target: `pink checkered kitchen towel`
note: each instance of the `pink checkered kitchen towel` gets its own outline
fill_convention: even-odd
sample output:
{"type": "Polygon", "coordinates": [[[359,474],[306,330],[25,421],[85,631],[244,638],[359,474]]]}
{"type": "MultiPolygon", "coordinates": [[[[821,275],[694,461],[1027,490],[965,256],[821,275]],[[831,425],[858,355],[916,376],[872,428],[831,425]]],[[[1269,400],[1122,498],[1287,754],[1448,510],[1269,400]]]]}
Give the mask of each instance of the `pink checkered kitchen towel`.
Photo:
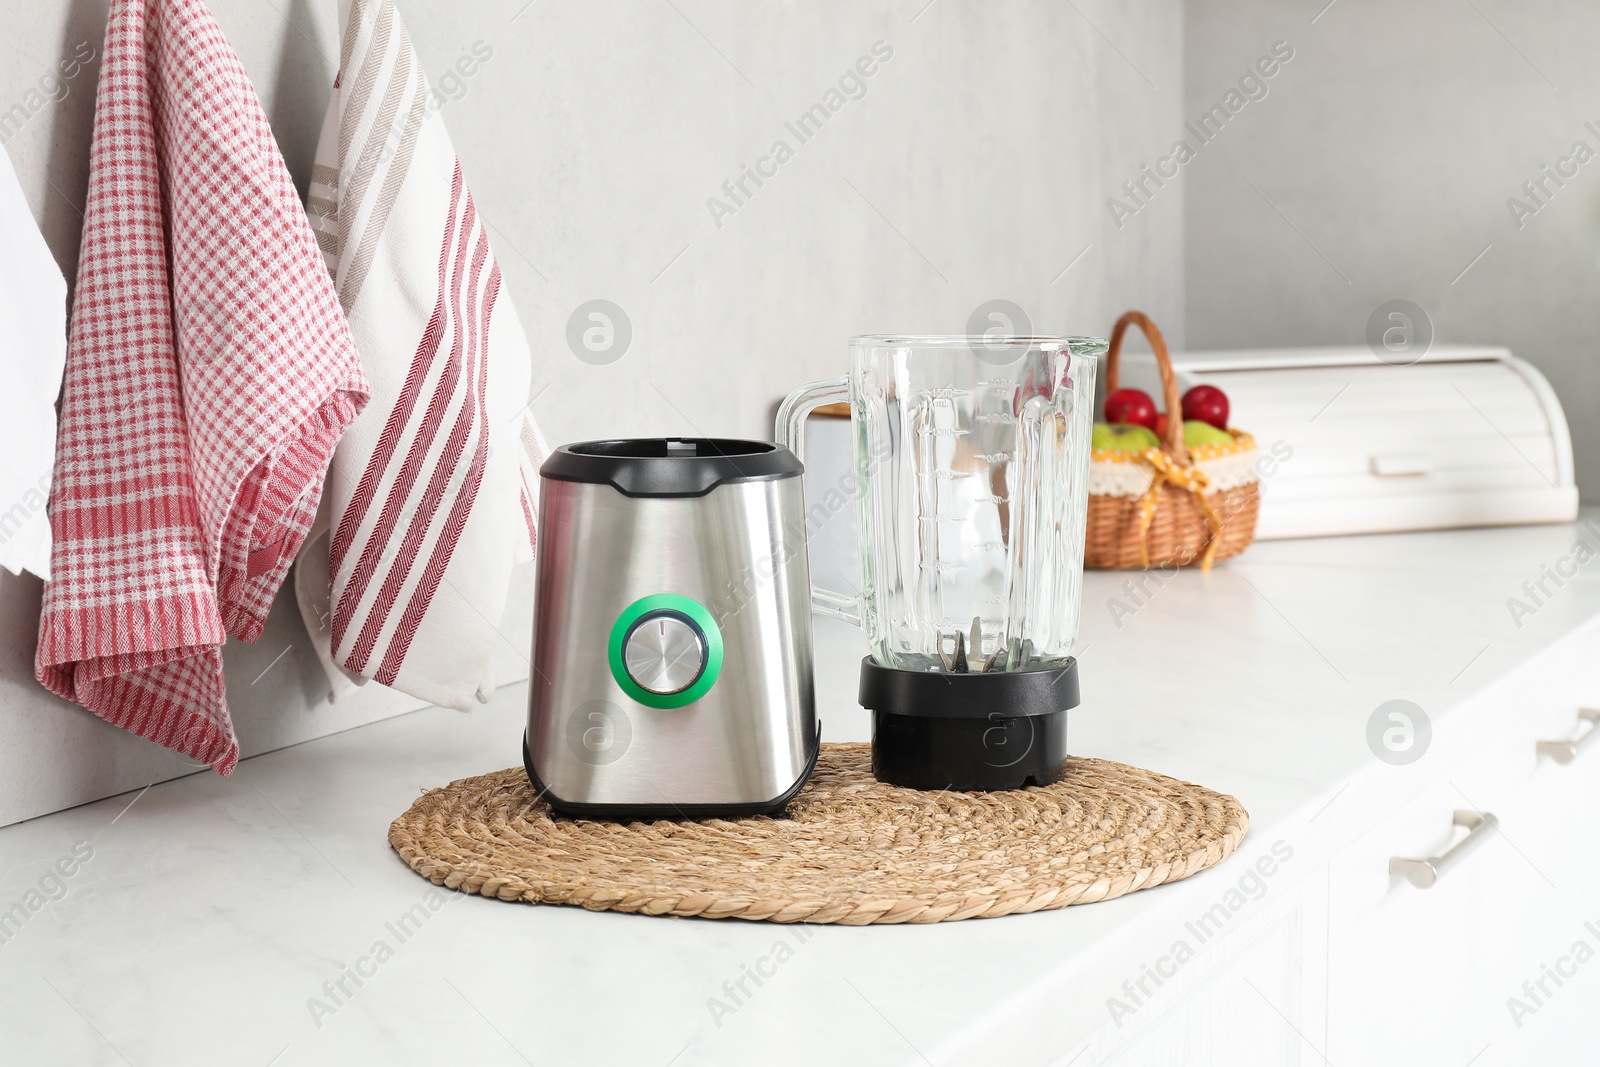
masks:
{"type": "Polygon", "coordinates": [[[123,0],[112,7],[97,93],[86,220],[71,319],[52,501],[52,579],[46,587],[36,663],[40,683],[118,725],[229,774],[239,757],[225,694],[221,648],[227,634],[252,642],[317,511],[326,467],[341,433],[366,402],[368,388],[330,278],[252,85],[203,0],[123,0]]]}

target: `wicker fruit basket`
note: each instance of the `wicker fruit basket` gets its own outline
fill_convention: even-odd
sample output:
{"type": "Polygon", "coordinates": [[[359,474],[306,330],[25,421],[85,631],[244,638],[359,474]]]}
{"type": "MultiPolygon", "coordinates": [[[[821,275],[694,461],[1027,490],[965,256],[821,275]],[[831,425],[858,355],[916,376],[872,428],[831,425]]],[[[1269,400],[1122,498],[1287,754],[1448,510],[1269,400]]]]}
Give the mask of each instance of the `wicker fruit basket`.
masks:
{"type": "Polygon", "coordinates": [[[1129,325],[1137,325],[1148,339],[1158,367],[1168,417],[1162,445],[1137,453],[1094,448],[1091,456],[1085,566],[1097,569],[1141,569],[1190,565],[1199,561],[1203,570],[1242,551],[1253,541],[1260,496],[1254,439],[1247,433],[1228,426],[1231,442],[1186,449],[1177,380],[1164,339],[1155,324],[1140,311],[1128,311],[1115,324],[1106,359],[1106,394],[1118,389],[1120,347],[1129,325]]]}

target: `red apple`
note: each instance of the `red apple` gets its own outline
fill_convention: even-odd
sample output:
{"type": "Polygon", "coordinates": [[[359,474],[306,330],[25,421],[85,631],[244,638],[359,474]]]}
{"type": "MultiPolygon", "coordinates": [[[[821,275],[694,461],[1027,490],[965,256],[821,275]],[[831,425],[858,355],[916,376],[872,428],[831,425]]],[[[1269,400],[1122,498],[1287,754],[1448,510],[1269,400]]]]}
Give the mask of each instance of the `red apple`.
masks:
{"type": "Polygon", "coordinates": [[[1185,420],[1197,420],[1207,423],[1220,430],[1227,430],[1229,411],[1229,402],[1222,390],[1210,385],[1198,385],[1186,392],[1182,399],[1182,415],[1185,420]]]}
{"type": "Polygon", "coordinates": [[[1152,427],[1156,435],[1164,442],[1166,438],[1168,427],[1168,421],[1166,413],[1157,414],[1155,425],[1152,427]]]}
{"type": "Polygon", "coordinates": [[[1116,389],[1105,398],[1104,409],[1106,421],[1113,424],[1120,423],[1139,425],[1153,429],[1156,423],[1157,413],[1154,403],[1150,396],[1141,390],[1133,389],[1116,389]]]}

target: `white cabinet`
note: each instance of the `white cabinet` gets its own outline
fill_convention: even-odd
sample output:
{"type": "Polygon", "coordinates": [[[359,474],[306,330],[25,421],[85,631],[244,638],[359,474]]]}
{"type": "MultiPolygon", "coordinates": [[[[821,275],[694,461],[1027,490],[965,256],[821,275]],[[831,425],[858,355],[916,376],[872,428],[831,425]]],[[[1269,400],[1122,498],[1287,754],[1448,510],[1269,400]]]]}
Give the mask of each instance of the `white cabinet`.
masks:
{"type": "Polygon", "coordinates": [[[1427,766],[1392,768],[1351,785],[1353,791],[1397,788],[1408,796],[1389,811],[1373,800],[1378,822],[1296,886],[1276,910],[1239,936],[1239,946],[1207,963],[1197,982],[1134,1032],[1103,1034],[1076,1063],[1143,1067],[1346,1064],[1513,1067],[1544,1063],[1600,1063],[1600,1036],[1593,1036],[1593,1008],[1600,994],[1600,734],[1567,764],[1536,753],[1537,741],[1583,738],[1592,726],[1579,718],[1579,707],[1600,706],[1600,632],[1585,632],[1545,653],[1445,721],[1427,766]],[[1423,859],[1451,854],[1469,834],[1452,816],[1490,812],[1497,822],[1444,865],[1432,887],[1421,888],[1389,870],[1392,857],[1423,859]],[[1410,796],[1407,775],[1420,784],[1410,796]]]}
{"type": "MultiPolygon", "coordinates": [[[[1484,783],[1485,807],[1498,806],[1502,836],[1515,855],[1507,858],[1506,867],[1522,876],[1523,892],[1481,930],[1483,957],[1475,973],[1472,1001],[1488,1050],[1480,1062],[1483,1067],[1551,1062],[1600,1062],[1600,1041],[1591,1038],[1594,1005],[1600,1000],[1600,839],[1592,820],[1600,808],[1600,747],[1586,747],[1571,764],[1562,765],[1547,757],[1530,761],[1520,779],[1501,786],[1484,783]]],[[[1552,738],[1579,734],[1569,707],[1566,727],[1545,733],[1552,738]]]]}
{"type": "Polygon", "coordinates": [[[1329,877],[1329,1060],[1340,1063],[1532,1064],[1559,1053],[1568,1062],[1600,1062],[1600,1044],[1586,1060],[1573,1058],[1589,1047],[1588,1007],[1600,998],[1600,850],[1591,820],[1600,807],[1600,745],[1586,748],[1567,766],[1535,754],[1537,739],[1578,736],[1575,691],[1600,688],[1587,671],[1549,669],[1530,690],[1525,703],[1502,714],[1475,754],[1333,861],[1329,877]],[[1450,824],[1457,809],[1493,813],[1499,825],[1427,890],[1387,873],[1389,856],[1441,856],[1467,832],[1450,824]]]}
{"type": "Polygon", "coordinates": [[[1446,789],[1439,787],[1386,822],[1334,861],[1329,872],[1330,937],[1326,965],[1329,976],[1329,1047],[1324,1054],[1358,1063],[1466,1063],[1471,1053],[1471,1014],[1456,992],[1457,978],[1469,969],[1468,946],[1460,933],[1470,921],[1471,908],[1462,879],[1451,879],[1423,894],[1387,874],[1389,856],[1397,850],[1408,855],[1425,854],[1440,843],[1441,813],[1452,807],[1446,789]]]}
{"type": "Polygon", "coordinates": [[[1484,829],[1485,838],[1425,890],[1388,873],[1390,856],[1425,857],[1442,855],[1465,839],[1467,830],[1452,825],[1453,811],[1471,808],[1454,781],[1432,787],[1332,862],[1329,880],[1329,1042],[1325,1053],[1332,1062],[1387,1064],[1467,1064],[1492,1044],[1497,1024],[1506,1015],[1502,1000],[1520,972],[1515,960],[1523,946],[1550,944],[1577,924],[1575,910],[1561,905],[1536,869],[1523,858],[1503,831],[1510,813],[1500,804],[1501,832],[1484,829]]]}

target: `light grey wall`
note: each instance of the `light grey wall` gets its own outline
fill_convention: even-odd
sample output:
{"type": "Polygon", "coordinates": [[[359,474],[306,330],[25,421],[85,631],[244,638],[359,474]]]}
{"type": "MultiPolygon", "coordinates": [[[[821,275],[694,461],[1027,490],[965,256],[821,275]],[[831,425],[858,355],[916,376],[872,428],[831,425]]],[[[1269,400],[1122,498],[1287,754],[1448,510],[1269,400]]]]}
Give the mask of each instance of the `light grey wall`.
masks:
{"type": "Polygon", "coordinates": [[[1124,305],[1146,304],[1181,330],[1181,204],[1174,202],[1146,234],[1113,236],[1102,211],[1108,179],[1178,114],[1181,22],[1176,0],[1141,4],[1030,2],[977,6],[941,0],[841,0],[796,4],[644,0],[588,4],[542,0],[511,21],[526,2],[404,6],[415,37],[430,44],[436,70],[481,40],[494,54],[444,112],[505,264],[535,348],[536,413],[555,442],[604,434],[695,433],[770,437],[773,405],[804,380],[843,372],[847,336],[870,331],[962,331],[976,305],[996,297],[1015,301],[1041,331],[1104,332],[1124,305]],[[569,315],[591,298],[614,301],[632,321],[632,346],[616,363],[596,367],[574,358],[564,343],[569,315]],[[880,40],[894,53],[818,134],[802,145],[784,126],[818,101],[880,40]],[[706,203],[783,138],[795,154],[733,214],[714,219],[706,203]],[[1085,245],[1092,250],[1065,276],[1060,272],[1085,245]]]}
{"type": "MultiPolygon", "coordinates": [[[[843,372],[846,337],[866,331],[962,332],[979,304],[999,297],[1021,306],[1038,332],[1104,333],[1124,306],[1142,306],[1182,339],[1182,197],[1152,205],[1137,230],[1112,226],[1103,202],[1178,121],[1182,102],[1181,3],[1031,0],[981,6],[941,0],[750,4],[701,0],[497,0],[458,5],[402,0],[401,9],[432,78],[534,352],[534,410],[552,443],[596,436],[699,433],[770,437],[773,409],[786,391],[809,379],[843,372]],[[579,358],[567,344],[568,322],[579,305],[600,298],[620,306],[631,324],[631,345],[613,362],[579,358]],[[872,73],[805,144],[784,126],[818,102],[880,40],[894,53],[872,73]],[[718,224],[706,202],[784,139],[791,158],[718,224]]],[[[0,573],[0,824],[188,771],[182,761],[43,694],[30,676],[39,584],[0,573]]],[[[337,56],[336,0],[212,0],[211,6],[254,80],[292,172],[303,191],[337,56]]],[[[261,644],[228,648],[230,694],[246,755],[395,713],[415,703],[369,688],[354,705],[327,706],[291,604],[281,598],[261,644]],[[283,648],[290,652],[252,685],[283,648]]],[[[36,215],[70,281],[81,227],[96,65],[91,64],[4,138],[36,215]]],[[[83,44],[101,50],[107,0],[9,0],[0,16],[0,111],[29,98],[83,44]]],[[[505,672],[523,672],[529,597],[524,575],[506,620],[505,672]]]]}
{"type": "Polygon", "coordinates": [[[1208,0],[1186,4],[1186,118],[1193,118],[1221,98],[1253,59],[1279,40],[1290,41],[1296,56],[1270,84],[1270,95],[1245,107],[1186,170],[1188,337],[1191,348],[1362,342],[1368,316],[1384,301],[1408,298],[1428,312],[1439,340],[1502,343],[1540,367],[1561,397],[1573,430],[1579,485],[1586,500],[1600,499],[1600,299],[1600,157],[1586,164],[1519,228],[1506,204],[1511,196],[1529,202],[1521,186],[1567,155],[1579,139],[1600,154],[1600,69],[1592,55],[1600,35],[1600,6],[1586,0],[1422,0],[1271,3],[1261,0],[1208,0]]]}

